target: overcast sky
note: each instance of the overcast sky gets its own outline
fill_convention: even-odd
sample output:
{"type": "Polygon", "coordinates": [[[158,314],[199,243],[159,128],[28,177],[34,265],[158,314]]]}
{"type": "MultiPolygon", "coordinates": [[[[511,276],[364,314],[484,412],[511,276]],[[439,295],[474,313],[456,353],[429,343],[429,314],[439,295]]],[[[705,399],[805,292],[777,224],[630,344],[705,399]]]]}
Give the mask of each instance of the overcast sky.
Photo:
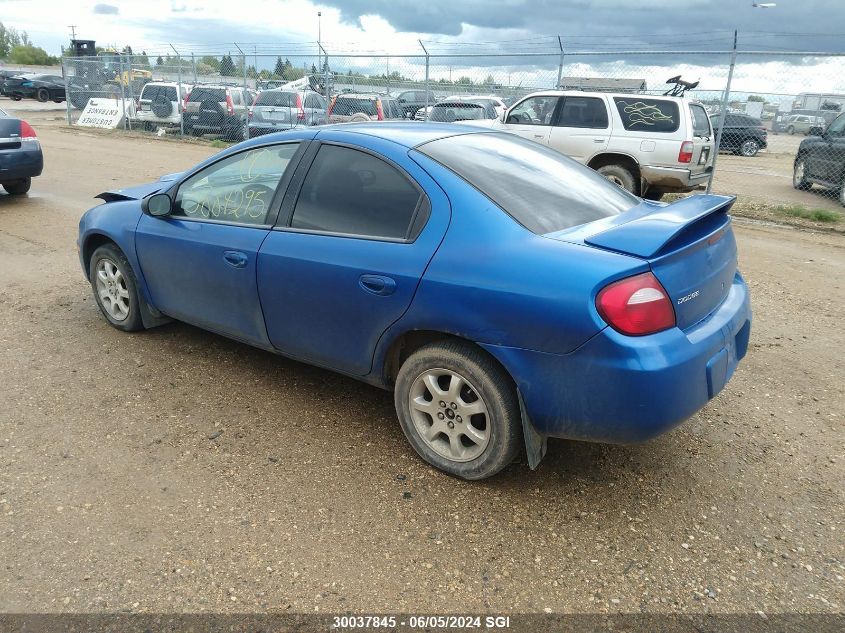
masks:
{"type": "MultiPolygon", "coordinates": [[[[184,51],[235,52],[232,43],[258,44],[258,51],[311,52],[316,49],[318,25],[317,11],[321,11],[322,40],[329,53],[370,51],[419,52],[418,38],[433,52],[505,50],[513,52],[555,51],[559,34],[566,50],[683,49],[723,50],[730,47],[733,29],[739,29],[739,49],[778,51],[797,50],[845,52],[845,0],[779,0],[773,9],[753,8],[750,0],[327,0],[317,3],[300,0],[143,0],[72,1],[0,0],[0,19],[8,26],[28,31],[32,40],[56,55],[69,38],[70,25],[76,25],[77,37],[96,40],[100,44],[131,45],[135,51],[164,51],[171,42],[184,51]]],[[[748,60],[747,69],[738,69],[740,79],[745,72],[750,90],[760,90],[766,83],[753,78],[770,61],[769,71],[781,73],[771,91],[789,91],[817,76],[827,90],[845,90],[845,58],[816,61],[798,76],[785,68],[801,59],[784,58],[780,60],[748,60]]],[[[694,59],[630,59],[626,72],[634,76],[647,66],[659,69],[684,66],[704,80],[719,81],[726,61],[714,56],[694,59]]],[[[532,67],[532,60],[514,60],[497,71],[514,73],[532,67]]],[[[593,67],[601,60],[570,57],[567,75],[581,62],[593,67]]]]}

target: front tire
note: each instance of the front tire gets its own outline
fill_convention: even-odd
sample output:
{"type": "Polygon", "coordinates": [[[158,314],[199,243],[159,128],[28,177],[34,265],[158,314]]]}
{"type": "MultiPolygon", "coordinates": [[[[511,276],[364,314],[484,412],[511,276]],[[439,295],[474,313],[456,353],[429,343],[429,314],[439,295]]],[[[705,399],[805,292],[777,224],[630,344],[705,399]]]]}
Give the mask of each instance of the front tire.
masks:
{"type": "Polygon", "coordinates": [[[516,391],[510,378],[501,366],[483,350],[463,342],[448,341],[429,344],[419,349],[404,362],[397,377],[394,400],[401,427],[410,444],[425,461],[448,474],[468,480],[478,480],[494,475],[511,463],[522,448],[521,416],[516,391]]]}
{"type": "Polygon", "coordinates": [[[808,190],[812,187],[812,183],[807,178],[807,171],[805,158],[801,157],[795,160],[793,176],[793,187],[798,190],[808,190]]]}
{"type": "Polygon", "coordinates": [[[131,267],[124,254],[113,244],[105,244],[94,251],[89,264],[89,277],[97,304],[108,322],[117,329],[128,332],[142,330],[143,326],[140,311],[140,304],[137,292],[137,283],[131,267]]]}
{"type": "Polygon", "coordinates": [[[598,168],[597,172],[615,184],[635,195],[639,193],[635,176],[629,169],[621,165],[615,164],[610,164],[598,168]]]}
{"type": "Polygon", "coordinates": [[[22,195],[27,193],[31,187],[31,178],[26,178],[15,181],[2,183],[3,188],[11,195],[22,195]]]}
{"type": "Polygon", "coordinates": [[[50,95],[49,91],[45,88],[40,88],[37,90],[36,97],[37,101],[44,103],[50,100],[50,95]]]}

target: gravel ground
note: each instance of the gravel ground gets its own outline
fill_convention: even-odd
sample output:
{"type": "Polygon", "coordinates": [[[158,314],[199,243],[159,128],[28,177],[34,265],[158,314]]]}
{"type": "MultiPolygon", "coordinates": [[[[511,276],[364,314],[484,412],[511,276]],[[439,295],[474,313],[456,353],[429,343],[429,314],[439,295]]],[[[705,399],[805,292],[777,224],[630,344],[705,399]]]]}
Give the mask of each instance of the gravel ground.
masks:
{"type": "Polygon", "coordinates": [[[741,267],[751,287],[755,317],[750,352],[727,388],[699,414],[673,432],[638,447],[553,441],[538,472],[520,462],[482,484],[457,481],[426,467],[405,443],[386,392],[177,323],[131,336],[110,328],[98,313],[73,249],[78,217],[105,188],[141,182],[191,165],[214,150],[204,146],[71,131],[45,120],[39,128],[47,165],[28,198],[0,199],[0,611],[279,612],[572,612],[715,613],[842,612],[845,607],[845,469],[844,394],[845,237],[737,223],[741,267]]]}

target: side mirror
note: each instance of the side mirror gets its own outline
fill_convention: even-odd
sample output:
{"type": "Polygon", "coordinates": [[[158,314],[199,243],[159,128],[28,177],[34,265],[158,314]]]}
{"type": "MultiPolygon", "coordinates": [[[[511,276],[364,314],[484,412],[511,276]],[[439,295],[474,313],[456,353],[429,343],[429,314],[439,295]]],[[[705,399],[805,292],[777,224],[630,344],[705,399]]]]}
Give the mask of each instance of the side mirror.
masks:
{"type": "Polygon", "coordinates": [[[143,199],[141,205],[144,212],[155,217],[164,217],[169,215],[172,210],[172,201],[169,195],[165,193],[157,193],[153,195],[143,199]]]}
{"type": "Polygon", "coordinates": [[[808,131],[808,136],[822,136],[824,133],[824,129],[820,126],[811,126],[808,131]]]}

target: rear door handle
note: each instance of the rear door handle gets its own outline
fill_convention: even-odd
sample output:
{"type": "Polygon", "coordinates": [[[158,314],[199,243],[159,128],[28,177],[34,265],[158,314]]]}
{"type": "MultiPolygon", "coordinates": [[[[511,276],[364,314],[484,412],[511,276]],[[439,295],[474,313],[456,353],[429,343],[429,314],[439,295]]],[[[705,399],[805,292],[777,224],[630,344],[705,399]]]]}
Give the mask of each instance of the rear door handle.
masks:
{"type": "Polygon", "coordinates": [[[238,251],[224,251],[223,257],[226,262],[232,266],[236,268],[244,268],[246,265],[248,260],[247,256],[243,253],[238,251]]]}
{"type": "Polygon", "coordinates": [[[380,275],[364,274],[359,279],[359,284],[362,289],[373,294],[381,296],[386,296],[392,294],[396,288],[396,282],[392,278],[380,275]]]}

